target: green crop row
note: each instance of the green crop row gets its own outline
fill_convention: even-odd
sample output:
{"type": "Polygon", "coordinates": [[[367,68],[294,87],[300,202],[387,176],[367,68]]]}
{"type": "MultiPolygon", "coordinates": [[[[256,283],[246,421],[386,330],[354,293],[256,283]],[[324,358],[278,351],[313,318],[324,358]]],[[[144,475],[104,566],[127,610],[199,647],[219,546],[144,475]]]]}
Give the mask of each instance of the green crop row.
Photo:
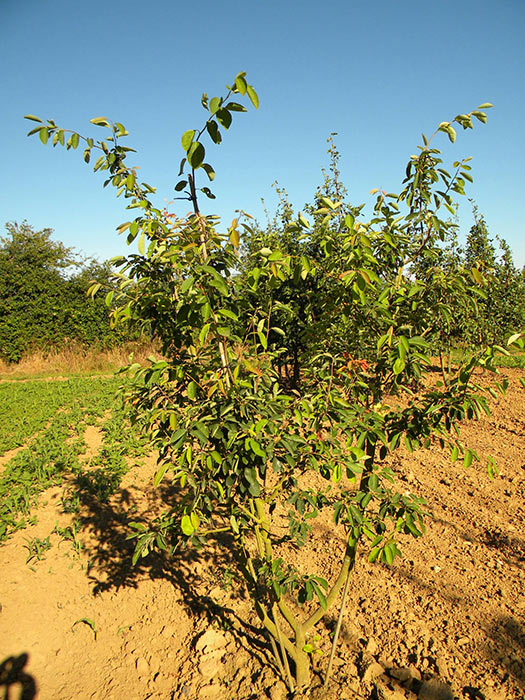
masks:
{"type": "Polygon", "coordinates": [[[87,496],[104,500],[115,491],[128,468],[129,461],[140,457],[145,451],[144,442],[131,427],[125,409],[115,395],[119,380],[112,378],[84,378],[50,382],[32,382],[0,385],[0,400],[5,399],[7,431],[2,440],[7,449],[23,442],[28,444],[8,461],[0,476],[0,542],[29,522],[31,509],[37,501],[39,493],[53,485],[61,484],[66,476],[70,483],[63,497],[63,509],[75,513],[87,496]],[[86,448],[84,432],[87,425],[99,425],[103,436],[99,452],[88,460],[82,456],[86,448]]]}
{"type": "Polygon", "coordinates": [[[118,384],[114,378],[74,378],[62,381],[33,381],[20,383],[0,382],[0,404],[2,408],[2,432],[0,436],[0,455],[11,449],[24,445],[28,439],[47,425],[61,408],[67,409],[77,404],[85,409],[86,414],[99,415],[110,407],[118,384]]]}

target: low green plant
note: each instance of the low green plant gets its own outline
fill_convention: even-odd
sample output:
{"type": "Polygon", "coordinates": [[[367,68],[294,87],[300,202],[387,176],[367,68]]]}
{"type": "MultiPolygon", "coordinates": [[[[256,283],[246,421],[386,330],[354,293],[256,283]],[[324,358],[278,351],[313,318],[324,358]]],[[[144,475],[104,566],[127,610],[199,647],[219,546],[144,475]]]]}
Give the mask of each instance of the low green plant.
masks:
{"type": "Polygon", "coordinates": [[[28,551],[28,555],[26,561],[27,564],[34,560],[40,561],[45,558],[44,553],[51,548],[49,536],[43,539],[35,538],[26,538],[26,544],[25,546],[28,551]]]}
{"type": "Polygon", "coordinates": [[[0,384],[0,399],[6,399],[5,432],[2,436],[3,447],[9,449],[21,443],[28,443],[7,462],[0,476],[0,543],[16,530],[25,526],[32,507],[36,504],[39,494],[50,486],[63,483],[65,477],[73,476],[74,480],[65,489],[62,495],[63,508],[67,512],[79,512],[82,489],[87,490],[100,499],[104,499],[117,488],[123,475],[127,470],[127,457],[141,458],[145,451],[144,441],[130,426],[129,415],[114,398],[119,382],[113,378],[83,378],[51,382],[27,382],[22,385],[0,384]],[[82,455],[86,447],[83,437],[86,426],[101,422],[104,439],[102,448],[93,461],[94,466],[101,465],[91,473],[85,470],[82,455]],[[105,415],[111,408],[111,415],[105,415]]]}
{"type": "Polygon", "coordinates": [[[61,505],[63,513],[74,514],[78,514],[80,510],[82,505],[80,496],[77,489],[71,487],[67,487],[63,489],[61,496],[61,505]]]}
{"type": "Polygon", "coordinates": [[[97,638],[97,630],[94,621],[90,618],[84,617],[75,621],[70,629],[74,629],[77,624],[84,624],[88,626],[92,631],[94,636],[95,642],[97,638]]]}
{"type": "MultiPolygon", "coordinates": [[[[481,348],[436,382],[430,382],[431,343],[446,327],[448,297],[471,303],[469,291],[484,283],[481,269],[443,269],[415,277],[413,269],[432,270],[439,244],[448,235],[454,199],[472,179],[467,159],[455,162],[449,174],[433,141],[442,132],[455,142],[457,128],[471,129],[475,120],[486,122],[485,106],[442,123],[410,159],[400,194],[377,191],[372,220],[361,220],[352,211],[340,217],[341,202],[322,194],[314,211],[291,219],[287,231],[315,242],[315,249],[296,252],[267,246],[253,250],[249,270],[239,277],[241,232],[253,234],[246,219],[238,216],[222,234],[216,217],[201,214],[198,192],[212,199],[210,186],[197,187],[200,173],[212,181],[216,174],[206,159],[205,136],[219,144],[246,96],[256,108],[259,98],[240,72],[222,98],[202,95],[205,123],[182,134],[183,157],[175,190],[192,205],[192,214],[179,219],[154,205],[151,185],[138,181],[136,169],[126,165],[131,149],[120,144],[128,132],[122,124],[99,116],[91,122],[105,131],[106,139],[97,141],[29,115],[41,140],[75,150],[82,143],[85,162],[96,152],[95,167],[124,198],[135,217],[118,227],[130,243],[138,239],[138,253],[116,261],[122,277],[105,291],[114,321],[149,328],[161,347],[163,360],[152,356],[147,365],[132,364],[127,370],[134,383],[124,392],[135,419],[159,451],[159,466],[153,486],[169,478],[177,491],[167,511],[151,523],[132,523],[136,562],[156,547],[172,553],[190,546],[203,547],[225,532],[232,557],[242,576],[273,654],[273,662],[292,692],[310,685],[312,656],[317,653],[316,628],[331,607],[339,606],[338,621],[325,674],[328,684],[340,626],[358,555],[390,566],[399,554],[403,538],[424,535],[425,500],[396,486],[395,474],[385,459],[402,446],[412,450],[438,443],[467,468],[478,456],[459,440],[461,421],[488,411],[486,391],[472,376],[480,368],[493,373],[496,348],[481,348]],[[286,332],[272,325],[280,289],[308,291],[305,281],[317,292],[311,330],[319,345],[295,374],[294,390],[287,391],[277,370],[281,352],[273,352],[268,339],[275,333],[287,340],[286,332]],[[314,524],[321,513],[331,513],[334,543],[338,536],[344,541],[337,573],[330,582],[309,566],[305,572],[298,569],[293,552],[318,535],[314,524]],[[331,343],[334,324],[355,328],[362,343],[346,348],[331,343]]],[[[523,345],[520,334],[508,342],[523,345]]],[[[94,295],[102,287],[96,282],[91,289],[94,295]]]]}
{"type": "Polygon", "coordinates": [[[79,521],[75,520],[69,526],[63,527],[59,527],[57,523],[52,533],[58,535],[62,541],[70,542],[77,557],[80,557],[82,551],[84,546],[79,537],[81,526],[79,521]]]}
{"type": "Polygon", "coordinates": [[[122,474],[126,471],[124,467],[123,471],[110,468],[100,468],[80,473],[76,478],[76,486],[81,492],[90,494],[98,500],[104,502],[116,491],[120,484],[122,474]]]}

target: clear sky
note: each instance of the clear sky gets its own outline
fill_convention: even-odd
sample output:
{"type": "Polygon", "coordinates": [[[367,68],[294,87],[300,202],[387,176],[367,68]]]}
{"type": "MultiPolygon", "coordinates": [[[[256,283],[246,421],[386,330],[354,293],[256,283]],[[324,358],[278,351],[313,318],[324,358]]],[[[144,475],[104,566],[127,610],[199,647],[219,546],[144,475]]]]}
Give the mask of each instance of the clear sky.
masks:
{"type": "MultiPolygon", "coordinates": [[[[525,227],[521,210],[524,175],[525,0],[387,0],[280,0],[238,1],[116,0],[106,3],[64,0],[0,0],[0,154],[0,223],[27,220],[34,228],[54,228],[54,238],[102,260],[127,251],[114,228],[130,217],[112,189],[102,189],[102,176],[83,163],[81,153],[41,145],[37,137],[25,137],[32,124],[22,118],[28,112],[94,137],[102,137],[103,130],[89,124],[91,117],[102,116],[124,123],[130,133],[127,144],[139,150],[129,158],[142,179],[157,187],[162,199],[172,200],[181,156],[180,134],[203,123],[200,93],[215,95],[243,69],[260,96],[260,110],[238,115],[220,147],[210,145],[207,159],[218,173],[213,187],[217,198],[205,213],[216,213],[230,222],[239,207],[264,221],[261,196],[272,213],[277,201],[271,186],[275,180],[285,187],[296,210],[311,200],[328,160],[326,138],[336,131],[342,176],[353,204],[372,201],[368,191],[375,187],[398,192],[409,155],[416,152],[422,130],[429,135],[438,123],[492,101],[488,124],[460,133],[453,148],[440,134],[447,158],[455,160],[472,154],[474,183],[468,190],[486,219],[491,236],[501,235],[510,243],[517,266],[525,265],[525,227]]],[[[466,233],[474,220],[467,199],[460,208],[461,230],[466,233]]],[[[182,215],[188,209],[187,202],[177,202],[173,210],[182,215]]]]}

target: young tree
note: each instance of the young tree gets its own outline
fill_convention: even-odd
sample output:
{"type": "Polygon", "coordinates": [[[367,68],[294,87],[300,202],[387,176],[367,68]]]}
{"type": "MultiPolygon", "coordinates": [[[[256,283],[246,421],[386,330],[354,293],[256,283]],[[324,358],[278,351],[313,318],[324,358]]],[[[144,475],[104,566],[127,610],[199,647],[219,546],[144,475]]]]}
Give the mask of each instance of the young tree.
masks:
{"type": "MultiPolygon", "coordinates": [[[[117,306],[112,317],[149,325],[161,344],[164,359],[128,368],[135,382],[128,392],[135,415],[159,450],[159,467],[153,484],[171,478],[178,494],[166,513],[152,523],[135,523],[135,561],[156,547],[172,552],[181,546],[204,546],[219,533],[229,532],[232,550],[274,654],[274,663],[292,690],[310,685],[315,626],[343,594],[334,648],[357,554],[390,564],[399,553],[399,540],[405,535],[419,537],[424,533],[422,499],[396,490],[392,471],[383,463],[386,455],[404,443],[411,449],[438,441],[468,466],[476,456],[458,438],[460,420],[488,409],[483,389],[471,380],[476,367],[492,368],[493,349],[483,349],[436,385],[423,381],[430,365],[429,340],[440,326],[427,309],[436,292],[432,276],[420,281],[411,272],[418,259],[435,256],[433,241],[442,239],[448,225],[439,218],[440,208],[453,212],[451,192],[462,193],[469,166],[462,160],[452,176],[440,167],[439,151],[426,138],[418,155],[411,158],[401,194],[378,193],[373,220],[360,221],[350,212],[340,222],[341,203],[323,196],[320,209],[313,211],[314,229],[302,213],[288,228],[288,233],[316,242],[315,253],[264,247],[255,251],[241,286],[231,275],[238,267],[241,232],[250,228],[238,218],[221,234],[215,217],[200,214],[196,177],[204,172],[211,181],[215,171],[205,160],[204,135],[219,144],[235,113],[246,110],[237,100],[247,96],[256,108],[259,98],[240,72],[223,98],[203,96],[204,126],[184,132],[181,140],[184,151],[176,191],[185,193],[194,211],[180,219],[153,206],[151,186],[138,181],[135,170],[125,163],[130,149],[120,145],[126,128],[101,117],[91,121],[108,132],[106,140],[96,141],[30,116],[41,139],[75,149],[83,141],[85,161],[98,151],[95,166],[128,202],[136,216],[119,227],[130,243],[138,237],[139,252],[119,262],[126,279],[107,296],[117,306]],[[302,376],[294,391],[284,392],[275,369],[277,358],[269,346],[277,294],[300,279],[317,281],[322,278],[322,295],[316,290],[317,313],[312,322],[320,336],[319,352],[301,367],[302,376]],[[293,559],[285,559],[284,541],[299,547],[315,535],[314,519],[328,508],[333,514],[333,527],[342,533],[345,545],[336,579],[328,582],[317,571],[299,572],[293,559]],[[348,351],[321,345],[333,323],[334,309],[342,321],[364,330],[348,351]]],[[[437,127],[455,140],[454,123],[470,129],[473,117],[484,122],[486,105],[437,127]]],[[[457,271],[444,272],[439,285],[455,285],[457,271]]],[[[206,185],[199,190],[206,196],[213,194],[206,185]]],[[[328,682],[333,652],[325,672],[328,682]]],[[[464,285],[477,283],[468,274],[464,285]]]]}

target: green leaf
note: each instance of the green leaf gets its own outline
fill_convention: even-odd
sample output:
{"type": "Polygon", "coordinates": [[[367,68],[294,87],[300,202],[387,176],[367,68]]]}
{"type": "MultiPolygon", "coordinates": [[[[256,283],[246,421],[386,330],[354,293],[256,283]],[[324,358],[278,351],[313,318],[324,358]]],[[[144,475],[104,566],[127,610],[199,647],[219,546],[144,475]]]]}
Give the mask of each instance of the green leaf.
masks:
{"type": "Polygon", "coordinates": [[[187,536],[191,536],[195,531],[194,524],[193,526],[192,520],[189,515],[184,515],[181,520],[181,529],[183,533],[187,536]]]}
{"type": "Polygon", "coordinates": [[[325,610],[327,609],[327,601],[326,597],[323,592],[319,586],[315,586],[315,592],[319,600],[322,609],[325,610]]]}
{"type": "Polygon", "coordinates": [[[211,275],[213,279],[211,284],[224,296],[228,295],[228,287],[224,279],[219,272],[212,267],[208,265],[202,265],[201,269],[211,275]]]}
{"type": "Polygon", "coordinates": [[[205,150],[203,145],[199,142],[193,142],[188,150],[188,154],[187,156],[189,165],[194,169],[198,169],[204,160],[205,154],[205,150]]]}
{"type": "Polygon", "coordinates": [[[215,178],[215,172],[212,166],[207,163],[202,163],[202,167],[205,171],[207,174],[210,181],[213,181],[215,178]]]}
{"type": "Polygon", "coordinates": [[[208,323],[203,326],[200,332],[199,337],[199,342],[200,342],[202,346],[205,342],[207,338],[210,328],[210,324],[208,323]]]}
{"type": "Polygon", "coordinates": [[[225,108],[230,111],[239,112],[247,112],[247,109],[242,105],[238,103],[234,102],[228,102],[225,108]]]}
{"type": "Polygon", "coordinates": [[[489,479],[493,479],[494,477],[499,475],[497,464],[494,458],[490,456],[488,458],[487,468],[489,479]]]}
{"type": "Polygon", "coordinates": [[[404,371],[406,364],[404,360],[400,357],[398,357],[394,363],[393,367],[393,371],[395,375],[399,375],[400,374],[404,371]]]}
{"type": "Polygon", "coordinates": [[[474,280],[477,284],[482,284],[483,282],[483,277],[480,272],[476,267],[471,268],[471,273],[474,280]]]}
{"type": "Polygon", "coordinates": [[[25,115],[24,118],[30,120],[41,123],[43,123],[43,121],[39,118],[33,115],[25,115]]]}
{"type": "Polygon", "coordinates": [[[91,123],[98,126],[105,127],[109,127],[109,123],[107,119],[104,117],[98,117],[90,120],[91,123]]]}
{"type": "Polygon", "coordinates": [[[308,221],[302,213],[303,212],[299,212],[298,217],[298,221],[301,226],[305,228],[310,228],[310,225],[308,221]]]}
{"type": "Polygon", "coordinates": [[[248,87],[247,83],[244,77],[246,73],[240,73],[236,76],[235,81],[235,85],[241,95],[245,95],[248,87]]]}
{"type": "Polygon", "coordinates": [[[220,314],[235,321],[239,320],[238,319],[238,315],[233,312],[227,309],[219,309],[218,312],[220,314]]]}
{"type": "Polygon", "coordinates": [[[217,97],[213,97],[209,102],[209,110],[213,116],[219,109],[220,109],[222,101],[222,99],[217,97]]]}
{"type": "Polygon", "coordinates": [[[97,292],[101,289],[102,285],[99,283],[94,283],[89,287],[88,292],[89,296],[94,297],[97,292]]]}
{"type": "Polygon", "coordinates": [[[179,428],[172,434],[171,439],[171,443],[172,445],[176,444],[179,440],[187,435],[187,432],[185,428],[179,428]]]}
{"type": "Polygon", "coordinates": [[[139,238],[138,243],[138,249],[140,254],[143,255],[145,254],[145,236],[144,232],[142,232],[139,238]]]}
{"type": "Polygon", "coordinates": [[[511,335],[507,341],[507,347],[516,343],[523,335],[523,333],[516,333],[512,335],[511,335]]]}
{"type": "Polygon", "coordinates": [[[247,89],[246,91],[253,105],[257,110],[259,106],[259,99],[257,94],[253,87],[251,85],[247,85],[247,89]]]}
{"type": "Polygon", "coordinates": [[[223,108],[216,112],[216,117],[219,123],[227,130],[230,126],[232,122],[232,117],[230,112],[223,108]]]}
{"type": "Polygon", "coordinates": [[[258,483],[257,473],[255,469],[253,468],[249,468],[244,470],[244,475],[249,484],[254,484],[258,483]]]}
{"type": "Polygon", "coordinates": [[[195,134],[195,130],[188,130],[183,134],[181,138],[181,142],[183,149],[187,152],[188,152],[192,144],[195,134]]]}
{"type": "Polygon", "coordinates": [[[194,281],[194,277],[192,276],[188,276],[183,282],[181,286],[181,291],[184,295],[193,285],[194,281]]]}
{"type": "Polygon", "coordinates": [[[215,144],[220,144],[222,140],[222,136],[215,121],[210,121],[206,123],[206,128],[210,137],[215,144]]]}
{"type": "Polygon", "coordinates": [[[405,517],[405,522],[410,533],[416,537],[420,537],[422,534],[418,528],[416,527],[413,516],[411,513],[407,513],[405,517]]]}
{"type": "Polygon", "coordinates": [[[240,240],[240,236],[239,232],[236,228],[232,228],[230,232],[229,239],[231,244],[236,248],[239,246],[240,240]]]}
{"type": "Polygon", "coordinates": [[[392,565],[395,555],[395,549],[393,548],[393,544],[389,542],[384,547],[384,557],[388,565],[392,565]]]}
{"type": "Polygon", "coordinates": [[[179,192],[183,190],[187,186],[188,182],[187,180],[182,180],[178,182],[175,187],[174,186],[175,191],[179,192]]]}
{"type": "Polygon", "coordinates": [[[156,473],[153,482],[155,487],[157,487],[166,473],[170,466],[170,462],[165,462],[156,473]]]}
{"type": "Polygon", "coordinates": [[[474,111],[472,114],[477,120],[483,123],[487,123],[487,116],[482,112],[478,111],[474,111]]]}
{"type": "Polygon", "coordinates": [[[370,563],[374,563],[377,559],[381,551],[380,547],[374,546],[371,550],[368,556],[368,560],[370,563]]]}
{"type": "Polygon", "coordinates": [[[251,495],[256,498],[260,496],[261,490],[260,485],[257,481],[257,483],[250,483],[248,490],[251,495]]]}
{"type": "Polygon", "coordinates": [[[353,229],[355,221],[354,216],[350,214],[349,214],[345,216],[344,222],[347,228],[349,229],[353,229]]]}
{"type": "Polygon", "coordinates": [[[47,143],[49,135],[48,129],[46,127],[42,127],[39,132],[39,136],[41,141],[44,145],[47,143]]]}
{"type": "Polygon", "coordinates": [[[474,456],[472,450],[468,449],[465,451],[464,460],[464,466],[465,468],[469,468],[471,466],[473,459],[474,456]]]}
{"type": "Polygon", "coordinates": [[[266,458],[267,456],[266,452],[262,449],[261,445],[255,440],[251,438],[250,437],[249,442],[250,446],[252,450],[256,455],[261,457],[266,458]]]}
{"type": "Polygon", "coordinates": [[[94,634],[95,641],[97,638],[97,632],[94,621],[89,618],[85,617],[77,620],[73,623],[72,628],[73,629],[76,625],[81,623],[85,624],[91,628],[94,634]]]}
{"type": "Polygon", "coordinates": [[[265,335],[262,331],[257,331],[258,336],[261,344],[265,351],[267,349],[267,345],[268,345],[266,336],[265,335]]]}
{"type": "Polygon", "coordinates": [[[194,400],[197,394],[197,385],[193,380],[188,384],[187,389],[187,393],[188,397],[192,400],[194,400]]]}

